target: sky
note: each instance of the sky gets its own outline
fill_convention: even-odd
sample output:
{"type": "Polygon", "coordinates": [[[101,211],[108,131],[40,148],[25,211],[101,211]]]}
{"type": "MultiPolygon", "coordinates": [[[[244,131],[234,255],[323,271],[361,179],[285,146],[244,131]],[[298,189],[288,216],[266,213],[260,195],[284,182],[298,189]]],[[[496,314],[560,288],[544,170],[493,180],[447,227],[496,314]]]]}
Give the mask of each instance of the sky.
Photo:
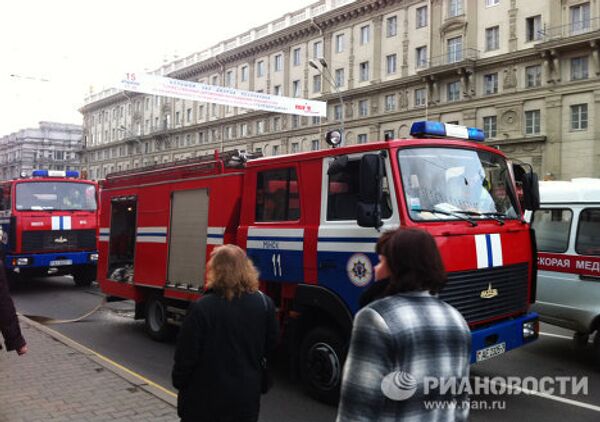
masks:
{"type": "Polygon", "coordinates": [[[25,128],[37,127],[39,121],[54,121],[66,123],[82,124],[82,116],[78,111],[92,88],[95,93],[109,87],[126,73],[158,69],[166,58],[170,60],[212,47],[222,41],[236,36],[316,2],[316,0],[255,0],[251,2],[239,0],[223,1],[175,0],[19,0],[2,3],[2,21],[0,29],[0,137],[25,128]]]}

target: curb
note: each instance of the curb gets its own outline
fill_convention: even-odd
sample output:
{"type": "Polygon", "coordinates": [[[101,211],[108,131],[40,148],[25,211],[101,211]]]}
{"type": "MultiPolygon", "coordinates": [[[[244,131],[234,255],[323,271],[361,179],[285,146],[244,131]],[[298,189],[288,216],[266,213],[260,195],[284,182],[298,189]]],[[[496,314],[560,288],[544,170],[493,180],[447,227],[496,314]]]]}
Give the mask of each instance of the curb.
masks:
{"type": "Polygon", "coordinates": [[[70,348],[84,355],[90,360],[108,370],[136,387],[141,389],[163,401],[175,408],[177,407],[177,398],[176,394],[146,379],[132,371],[120,365],[84,346],[56,331],[30,319],[20,314],[19,319],[35,329],[42,332],[70,348]]]}

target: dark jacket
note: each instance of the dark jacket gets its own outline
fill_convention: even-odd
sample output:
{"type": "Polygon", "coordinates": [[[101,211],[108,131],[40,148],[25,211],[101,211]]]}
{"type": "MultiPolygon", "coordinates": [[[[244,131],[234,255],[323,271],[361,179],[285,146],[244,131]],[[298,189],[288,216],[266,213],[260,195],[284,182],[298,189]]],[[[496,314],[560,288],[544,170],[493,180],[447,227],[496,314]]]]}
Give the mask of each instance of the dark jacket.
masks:
{"type": "Polygon", "coordinates": [[[3,264],[0,261],[0,330],[5,341],[7,351],[18,350],[26,344],[21,332],[13,301],[9,293],[8,284],[3,264]]]}
{"type": "Polygon", "coordinates": [[[173,385],[179,390],[178,403],[178,415],[185,421],[254,421],[258,419],[261,381],[261,359],[272,352],[276,344],[278,332],[274,306],[270,298],[264,296],[267,302],[267,310],[259,292],[246,294],[228,301],[218,293],[209,293],[191,305],[180,332],[175,353],[175,362],[172,373],[173,385]]]}

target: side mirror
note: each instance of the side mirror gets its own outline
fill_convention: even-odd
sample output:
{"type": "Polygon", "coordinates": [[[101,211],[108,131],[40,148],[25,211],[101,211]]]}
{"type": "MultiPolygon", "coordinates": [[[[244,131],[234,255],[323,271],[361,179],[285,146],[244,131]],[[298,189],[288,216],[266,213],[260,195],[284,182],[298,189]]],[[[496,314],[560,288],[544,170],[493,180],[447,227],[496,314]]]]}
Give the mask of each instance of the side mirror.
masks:
{"type": "Polygon", "coordinates": [[[513,168],[516,182],[519,183],[522,189],[522,195],[519,195],[519,199],[523,210],[535,211],[540,207],[539,180],[538,176],[529,165],[513,164],[513,168]],[[528,170],[523,166],[529,166],[528,170]]]}
{"type": "Polygon", "coordinates": [[[361,159],[360,165],[359,184],[359,198],[357,206],[357,217],[358,225],[362,227],[371,227],[378,228],[382,226],[381,213],[381,202],[383,195],[383,187],[384,165],[383,157],[378,154],[365,154],[361,159]]]}

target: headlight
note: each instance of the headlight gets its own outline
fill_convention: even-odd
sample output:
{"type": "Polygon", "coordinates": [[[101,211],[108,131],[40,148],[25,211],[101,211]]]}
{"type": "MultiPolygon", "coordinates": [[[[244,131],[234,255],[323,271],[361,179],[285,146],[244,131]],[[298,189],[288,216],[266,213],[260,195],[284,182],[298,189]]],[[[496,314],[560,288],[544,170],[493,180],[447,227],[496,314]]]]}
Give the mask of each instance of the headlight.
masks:
{"type": "Polygon", "coordinates": [[[23,265],[28,265],[30,263],[30,259],[28,258],[17,258],[16,263],[16,265],[22,266],[23,265]]]}
{"type": "Polygon", "coordinates": [[[98,254],[96,253],[91,253],[89,257],[90,261],[98,261],[98,254]]]}
{"type": "Polygon", "coordinates": [[[539,324],[537,320],[532,320],[534,321],[528,321],[524,323],[523,324],[523,338],[524,340],[536,338],[538,335],[539,324]]]}

